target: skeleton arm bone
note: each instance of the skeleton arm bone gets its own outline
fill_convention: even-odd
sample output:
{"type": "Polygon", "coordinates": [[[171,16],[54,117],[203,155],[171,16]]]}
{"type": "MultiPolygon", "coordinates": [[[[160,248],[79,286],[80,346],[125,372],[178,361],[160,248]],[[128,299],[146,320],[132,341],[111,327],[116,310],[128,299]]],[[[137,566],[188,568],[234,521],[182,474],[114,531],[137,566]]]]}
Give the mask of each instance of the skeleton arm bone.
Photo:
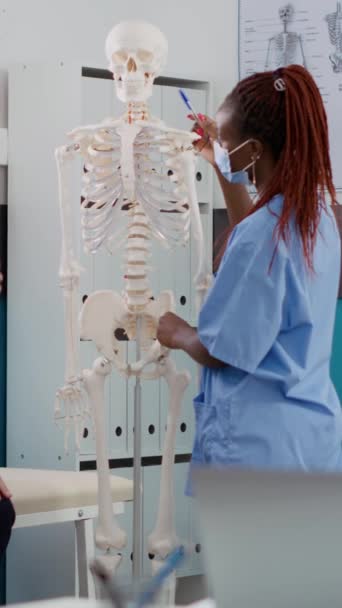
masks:
{"type": "Polygon", "coordinates": [[[66,424],[66,441],[69,430],[70,418],[74,418],[75,423],[76,443],[79,447],[80,437],[80,423],[87,412],[87,401],[83,389],[80,373],[79,348],[78,308],[79,300],[79,286],[80,268],[76,259],[72,239],[72,224],[71,207],[69,197],[69,177],[70,163],[79,150],[78,145],[58,147],[55,154],[57,163],[62,236],[62,249],[59,276],[64,298],[65,320],[66,357],[65,376],[65,385],[56,392],[55,418],[65,418],[66,424]],[[63,416],[61,409],[61,402],[65,403],[65,412],[63,416]]]}
{"type": "Polygon", "coordinates": [[[202,303],[211,281],[211,275],[209,271],[207,259],[205,253],[205,248],[202,224],[201,219],[195,184],[194,173],[194,165],[195,159],[192,151],[186,151],[180,153],[183,164],[184,171],[183,176],[183,180],[187,186],[189,203],[191,214],[191,228],[195,246],[195,258],[199,261],[194,279],[196,291],[197,305],[197,311],[200,310],[202,303]]]}
{"type": "Polygon", "coordinates": [[[77,299],[80,274],[80,268],[75,256],[72,240],[72,222],[71,209],[68,190],[69,172],[69,164],[77,150],[66,146],[56,149],[56,155],[58,175],[60,208],[62,233],[62,248],[59,275],[64,294],[69,320],[69,325],[67,329],[67,342],[69,347],[67,348],[66,379],[76,377],[79,372],[78,337],[78,311],[76,316],[75,304],[78,305],[77,299]]]}
{"type": "Polygon", "coordinates": [[[271,48],[274,38],[272,36],[271,40],[270,38],[268,44],[267,55],[265,65],[265,66],[266,71],[269,67],[269,62],[270,58],[271,48]]]}
{"type": "Polygon", "coordinates": [[[302,57],[303,65],[303,67],[307,67],[304,51],[303,44],[302,36],[300,35],[298,36],[300,49],[302,57]]]}

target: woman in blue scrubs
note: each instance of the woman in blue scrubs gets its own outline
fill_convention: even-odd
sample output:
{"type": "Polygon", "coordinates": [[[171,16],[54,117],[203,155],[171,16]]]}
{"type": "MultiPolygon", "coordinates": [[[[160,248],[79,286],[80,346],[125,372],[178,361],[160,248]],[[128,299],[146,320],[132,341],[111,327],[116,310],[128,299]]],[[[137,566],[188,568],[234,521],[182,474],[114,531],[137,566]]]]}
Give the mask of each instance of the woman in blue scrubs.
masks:
{"type": "Polygon", "coordinates": [[[342,419],[340,403],[331,380],[329,371],[340,268],[340,241],[334,217],[328,203],[336,201],[330,161],[327,120],[321,96],[312,76],[301,66],[290,66],[276,71],[256,74],[240,82],[224,101],[216,116],[217,133],[215,140],[204,137],[198,146],[215,167],[226,199],[231,229],[220,257],[216,276],[201,311],[197,331],[176,315],[169,313],[160,319],[157,339],[170,349],[182,349],[203,367],[200,394],[195,398],[196,428],[193,461],[195,465],[333,471],[341,467],[342,419]],[[255,204],[251,203],[245,187],[251,180],[255,184],[258,194],[255,204]]]}

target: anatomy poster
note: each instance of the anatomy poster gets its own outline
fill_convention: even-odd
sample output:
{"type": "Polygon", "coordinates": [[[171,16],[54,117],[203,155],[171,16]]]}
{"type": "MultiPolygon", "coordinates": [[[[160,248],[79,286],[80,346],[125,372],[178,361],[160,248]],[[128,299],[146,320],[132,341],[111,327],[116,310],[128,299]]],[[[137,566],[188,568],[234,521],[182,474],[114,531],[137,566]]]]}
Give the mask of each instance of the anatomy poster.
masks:
{"type": "Polygon", "coordinates": [[[324,0],[324,2],[315,2],[311,0],[297,0],[291,4],[286,4],[272,0],[239,0],[239,53],[240,77],[243,78],[257,71],[271,70],[294,63],[301,64],[307,67],[314,77],[324,99],[329,121],[331,153],[335,185],[338,189],[342,189],[342,3],[335,0],[324,0]]]}

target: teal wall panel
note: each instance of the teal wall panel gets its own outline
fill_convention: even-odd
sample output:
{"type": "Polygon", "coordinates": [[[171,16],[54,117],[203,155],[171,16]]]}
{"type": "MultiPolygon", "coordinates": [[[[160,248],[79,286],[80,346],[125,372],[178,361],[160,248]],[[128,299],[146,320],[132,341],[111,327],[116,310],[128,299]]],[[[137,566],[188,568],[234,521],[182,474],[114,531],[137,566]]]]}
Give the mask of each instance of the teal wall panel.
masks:
{"type": "Polygon", "coordinates": [[[342,404],[342,298],[338,302],[337,307],[335,327],[333,349],[331,365],[331,372],[333,381],[341,402],[342,404]]]}
{"type": "MultiPolygon", "coordinates": [[[[0,295],[0,466],[4,466],[6,462],[6,349],[6,280],[3,286],[3,291],[0,295]]],[[[0,271],[3,272],[6,279],[6,272],[7,265],[6,261],[7,255],[7,205],[0,205],[0,271]]],[[[0,561],[0,604],[5,604],[5,567],[4,558],[0,561]]]]}

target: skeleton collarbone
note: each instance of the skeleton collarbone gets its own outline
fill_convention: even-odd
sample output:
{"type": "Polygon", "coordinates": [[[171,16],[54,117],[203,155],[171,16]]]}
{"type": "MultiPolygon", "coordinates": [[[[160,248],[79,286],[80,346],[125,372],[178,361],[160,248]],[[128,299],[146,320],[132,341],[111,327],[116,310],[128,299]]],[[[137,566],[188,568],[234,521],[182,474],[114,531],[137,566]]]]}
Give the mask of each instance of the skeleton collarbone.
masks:
{"type": "MultiPolygon", "coordinates": [[[[152,118],[129,123],[122,118],[117,120],[109,119],[97,124],[76,128],[68,135],[79,145],[81,155],[85,160],[86,169],[91,172],[95,172],[97,176],[97,183],[100,192],[100,180],[102,175],[104,180],[115,177],[120,180],[122,197],[131,202],[137,199],[135,185],[142,185],[148,183],[148,175],[159,177],[159,182],[165,174],[165,169],[176,162],[179,174],[182,169],[182,158],[186,152],[193,152],[192,144],[196,136],[192,133],[167,127],[162,121],[152,118]]],[[[89,181],[85,175],[85,183],[89,181]]]]}

